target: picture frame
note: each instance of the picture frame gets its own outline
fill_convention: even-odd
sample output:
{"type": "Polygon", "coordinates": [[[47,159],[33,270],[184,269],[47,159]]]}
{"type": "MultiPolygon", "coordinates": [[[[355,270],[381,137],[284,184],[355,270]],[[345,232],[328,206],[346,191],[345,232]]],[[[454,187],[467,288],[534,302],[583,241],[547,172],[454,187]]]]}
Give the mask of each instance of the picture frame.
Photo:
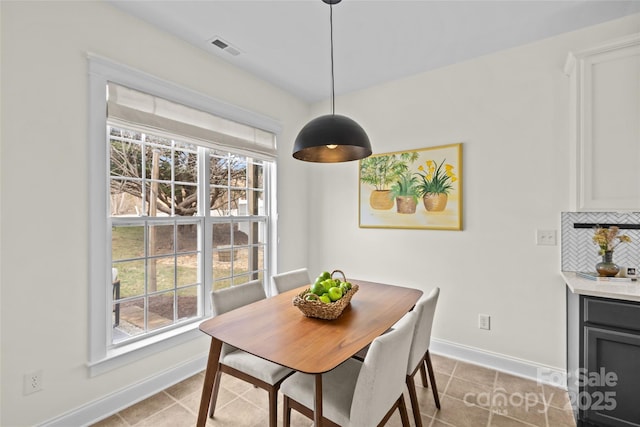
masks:
{"type": "Polygon", "coordinates": [[[462,230],[463,200],[463,183],[462,142],[445,145],[373,155],[359,161],[359,228],[387,228],[453,230],[462,230]]]}

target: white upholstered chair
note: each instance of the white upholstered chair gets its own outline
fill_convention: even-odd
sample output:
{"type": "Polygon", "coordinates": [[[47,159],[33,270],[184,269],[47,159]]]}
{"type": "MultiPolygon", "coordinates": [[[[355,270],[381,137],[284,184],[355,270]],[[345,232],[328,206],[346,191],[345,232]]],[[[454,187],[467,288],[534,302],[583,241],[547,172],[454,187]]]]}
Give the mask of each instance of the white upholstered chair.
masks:
{"type": "Polygon", "coordinates": [[[304,285],[309,285],[311,282],[307,268],[300,268],[302,269],[293,270],[272,276],[272,280],[277,294],[279,294],[304,285]]]}
{"type": "MultiPolygon", "coordinates": [[[[403,396],[408,356],[417,317],[415,313],[409,312],[386,333],[378,337],[372,343],[363,362],[351,357],[333,370],[322,375],[323,424],[327,426],[358,427],[370,427],[384,425],[395,410],[399,409],[404,427],[409,425],[408,413],[403,396]]],[[[283,381],[280,389],[284,397],[284,427],[290,427],[291,408],[312,419],[315,394],[315,376],[302,373],[295,373],[283,381]]]]}
{"type": "MultiPolygon", "coordinates": [[[[227,344],[223,343],[219,360],[217,373],[214,382],[209,415],[213,419],[221,375],[223,372],[250,383],[267,391],[269,395],[269,427],[277,427],[277,398],[278,390],[282,381],[294,371],[245,352],[227,344]]],[[[214,316],[221,314],[262,299],[267,298],[261,281],[257,280],[229,288],[211,292],[211,299],[214,316]]]]}
{"type": "Polygon", "coordinates": [[[425,370],[425,364],[428,370],[429,378],[435,402],[437,408],[440,409],[440,403],[429,351],[432,327],[436,307],[440,290],[437,286],[427,296],[423,296],[416,305],[413,311],[417,314],[417,321],[413,336],[406,375],[406,384],[408,389],[416,427],[422,426],[414,378],[419,369],[421,373],[422,381],[424,387],[428,387],[427,376],[425,370]]]}

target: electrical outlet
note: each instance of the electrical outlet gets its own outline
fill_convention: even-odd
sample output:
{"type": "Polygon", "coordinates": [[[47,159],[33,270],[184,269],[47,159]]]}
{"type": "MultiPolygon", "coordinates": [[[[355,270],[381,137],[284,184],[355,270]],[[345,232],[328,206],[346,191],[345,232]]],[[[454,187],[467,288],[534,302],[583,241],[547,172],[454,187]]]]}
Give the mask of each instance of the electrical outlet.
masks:
{"type": "Polygon", "coordinates": [[[42,370],[37,370],[32,372],[24,374],[23,381],[23,391],[24,395],[28,395],[36,392],[42,390],[42,374],[43,376],[42,370]]]}
{"type": "Polygon", "coordinates": [[[557,244],[556,234],[556,230],[537,230],[536,235],[536,245],[543,245],[556,246],[557,244]]]}
{"type": "Polygon", "coordinates": [[[490,330],[490,316],[485,314],[479,314],[478,323],[478,327],[481,329],[490,330]]]}

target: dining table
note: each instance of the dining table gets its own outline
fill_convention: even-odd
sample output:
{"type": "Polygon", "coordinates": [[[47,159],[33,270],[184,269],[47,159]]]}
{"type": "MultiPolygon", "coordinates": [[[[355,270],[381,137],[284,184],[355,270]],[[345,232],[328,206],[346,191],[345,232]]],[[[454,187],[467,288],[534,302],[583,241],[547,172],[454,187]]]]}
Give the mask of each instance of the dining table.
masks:
{"type": "Polygon", "coordinates": [[[350,279],[351,284],[358,284],[358,290],[337,320],[327,320],[305,316],[293,303],[293,298],[311,286],[306,285],[238,308],[211,318],[201,323],[199,329],[211,337],[210,346],[197,422],[198,427],[205,427],[222,344],[226,343],[254,355],[297,371],[315,376],[314,413],[314,426],[322,427],[322,374],[333,369],[366,347],[377,337],[384,333],[412,309],[423,293],[419,289],[367,281],[350,279]]]}

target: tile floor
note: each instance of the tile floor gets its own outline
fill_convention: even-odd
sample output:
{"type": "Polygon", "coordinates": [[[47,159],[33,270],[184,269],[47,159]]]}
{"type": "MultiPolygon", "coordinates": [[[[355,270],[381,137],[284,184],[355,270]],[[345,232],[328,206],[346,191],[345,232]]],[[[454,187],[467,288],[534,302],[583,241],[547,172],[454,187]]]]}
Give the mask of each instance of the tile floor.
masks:
{"type": "MultiPolygon", "coordinates": [[[[441,411],[436,410],[431,390],[421,387],[420,375],[416,375],[420,408],[424,427],[505,427],[556,427],[575,426],[570,408],[566,391],[493,370],[436,355],[432,356],[441,403],[441,411]]],[[[202,372],[116,414],[98,423],[92,427],[150,426],[157,427],[191,427],[195,425],[204,375],[202,372]]],[[[266,392],[227,375],[223,375],[215,419],[208,419],[207,425],[214,427],[268,427],[266,392]]],[[[292,410],[292,427],[311,427],[313,422],[292,410]]],[[[388,427],[398,427],[402,425],[397,410],[387,424],[388,427]]],[[[411,425],[414,425],[408,396],[405,392],[411,425]]],[[[278,417],[281,424],[282,406],[280,401],[278,417]]]]}

